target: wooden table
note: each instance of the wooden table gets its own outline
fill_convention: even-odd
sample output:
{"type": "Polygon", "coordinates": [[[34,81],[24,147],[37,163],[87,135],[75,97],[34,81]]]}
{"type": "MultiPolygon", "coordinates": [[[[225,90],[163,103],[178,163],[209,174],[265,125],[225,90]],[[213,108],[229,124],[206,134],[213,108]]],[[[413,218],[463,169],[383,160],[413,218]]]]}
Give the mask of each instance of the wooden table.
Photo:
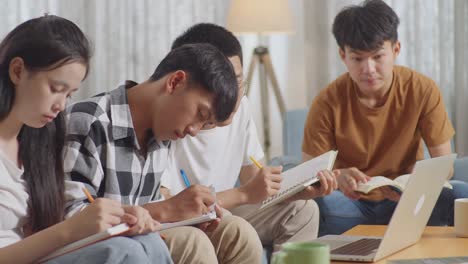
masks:
{"type": "MultiPolygon", "coordinates": [[[[375,263],[384,263],[388,260],[395,259],[404,259],[437,257],[468,256],[468,238],[456,238],[453,227],[426,227],[426,228],[420,240],[415,244],[383,259],[375,263]]],[[[383,236],[387,227],[383,225],[359,225],[344,233],[347,235],[378,236],[383,236]]],[[[348,264],[353,262],[346,262],[332,261],[333,264],[344,263],[348,264]]]]}

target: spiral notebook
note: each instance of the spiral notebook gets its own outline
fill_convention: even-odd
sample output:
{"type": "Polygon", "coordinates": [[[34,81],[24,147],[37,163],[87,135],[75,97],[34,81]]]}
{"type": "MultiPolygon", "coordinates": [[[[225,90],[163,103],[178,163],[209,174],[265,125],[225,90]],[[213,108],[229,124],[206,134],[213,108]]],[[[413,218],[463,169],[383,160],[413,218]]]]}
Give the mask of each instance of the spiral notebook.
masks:
{"type": "Polygon", "coordinates": [[[332,150],[303,163],[283,173],[282,174],[283,179],[281,183],[281,187],[279,191],[276,195],[270,197],[262,202],[259,207],[254,213],[258,213],[259,211],[264,210],[286,199],[303,190],[307,187],[319,181],[317,173],[322,170],[332,170],[337,156],[337,151],[332,150]]]}

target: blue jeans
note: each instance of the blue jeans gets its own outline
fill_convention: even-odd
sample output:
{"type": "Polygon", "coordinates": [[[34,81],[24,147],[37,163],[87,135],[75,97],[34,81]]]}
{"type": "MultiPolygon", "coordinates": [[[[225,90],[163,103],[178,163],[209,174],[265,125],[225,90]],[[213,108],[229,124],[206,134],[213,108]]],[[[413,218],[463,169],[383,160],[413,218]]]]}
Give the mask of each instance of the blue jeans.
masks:
{"type": "MultiPolygon", "coordinates": [[[[370,225],[384,225],[388,224],[396,207],[397,203],[389,200],[385,200],[377,202],[362,200],[352,200],[343,195],[340,191],[336,191],[327,196],[316,199],[318,205],[320,210],[320,217],[319,236],[330,234],[341,234],[346,231],[357,225],[363,224],[370,225]]],[[[444,187],[427,224],[429,225],[436,226],[453,225],[454,199],[468,197],[468,184],[461,181],[450,181],[453,187],[453,191],[444,187]]]]}
{"type": "Polygon", "coordinates": [[[61,263],[86,264],[98,263],[102,264],[127,263],[129,264],[134,263],[152,263],[171,264],[173,263],[166,245],[162,240],[158,234],[150,233],[151,234],[131,237],[118,236],[93,244],[70,253],[56,258],[45,263],[48,264],[57,264],[61,263]]]}

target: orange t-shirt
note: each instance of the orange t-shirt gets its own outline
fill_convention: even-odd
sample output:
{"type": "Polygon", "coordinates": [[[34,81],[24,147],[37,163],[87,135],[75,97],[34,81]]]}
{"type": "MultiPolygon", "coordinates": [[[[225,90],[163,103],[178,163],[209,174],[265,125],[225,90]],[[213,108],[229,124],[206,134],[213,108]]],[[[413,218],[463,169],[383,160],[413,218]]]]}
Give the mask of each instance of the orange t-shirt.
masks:
{"type": "Polygon", "coordinates": [[[452,138],[455,132],[448,117],[441,94],[435,82],[419,73],[408,68],[400,66],[395,66],[393,72],[393,80],[386,102],[380,107],[370,108],[361,103],[358,98],[357,91],[358,87],[352,80],[348,73],[342,75],[332,83],[315,98],[309,111],[304,130],[303,152],[313,156],[317,156],[331,149],[338,149],[338,155],[335,164],[335,169],[355,167],[370,176],[380,175],[392,178],[402,174],[409,173],[416,161],[423,159],[422,138],[428,147],[439,145],[448,141],[452,138]]]}

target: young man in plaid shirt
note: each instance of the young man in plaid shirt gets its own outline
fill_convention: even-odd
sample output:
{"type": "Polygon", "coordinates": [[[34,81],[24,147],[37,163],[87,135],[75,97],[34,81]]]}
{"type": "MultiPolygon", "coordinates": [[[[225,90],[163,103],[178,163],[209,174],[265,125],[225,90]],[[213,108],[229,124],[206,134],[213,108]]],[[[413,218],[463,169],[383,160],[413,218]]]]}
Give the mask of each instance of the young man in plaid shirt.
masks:
{"type": "MultiPolygon", "coordinates": [[[[167,166],[168,158],[169,140],[176,140],[187,135],[194,136],[203,128],[212,126],[228,119],[234,110],[238,95],[237,82],[234,71],[230,63],[222,53],[209,44],[191,44],[172,50],[159,65],[150,79],[140,84],[129,81],[114,90],[77,103],[68,108],[69,125],[65,155],[65,169],[68,177],[66,194],[68,199],[67,214],[73,214],[88,204],[80,188],[84,186],[93,191],[94,196],[111,198],[130,205],[139,205],[148,210],[153,218],[160,222],[173,222],[195,217],[207,212],[209,206],[215,202],[215,198],[207,186],[193,185],[174,197],[163,201],[158,201],[161,175],[167,166]]],[[[199,225],[200,229],[189,227],[181,228],[177,239],[186,241],[176,249],[178,262],[205,263],[258,263],[261,255],[261,244],[252,227],[245,221],[238,217],[228,215],[221,223],[219,218],[211,222],[199,225]]],[[[218,214],[221,218],[221,211],[217,208],[218,214]]]]}

